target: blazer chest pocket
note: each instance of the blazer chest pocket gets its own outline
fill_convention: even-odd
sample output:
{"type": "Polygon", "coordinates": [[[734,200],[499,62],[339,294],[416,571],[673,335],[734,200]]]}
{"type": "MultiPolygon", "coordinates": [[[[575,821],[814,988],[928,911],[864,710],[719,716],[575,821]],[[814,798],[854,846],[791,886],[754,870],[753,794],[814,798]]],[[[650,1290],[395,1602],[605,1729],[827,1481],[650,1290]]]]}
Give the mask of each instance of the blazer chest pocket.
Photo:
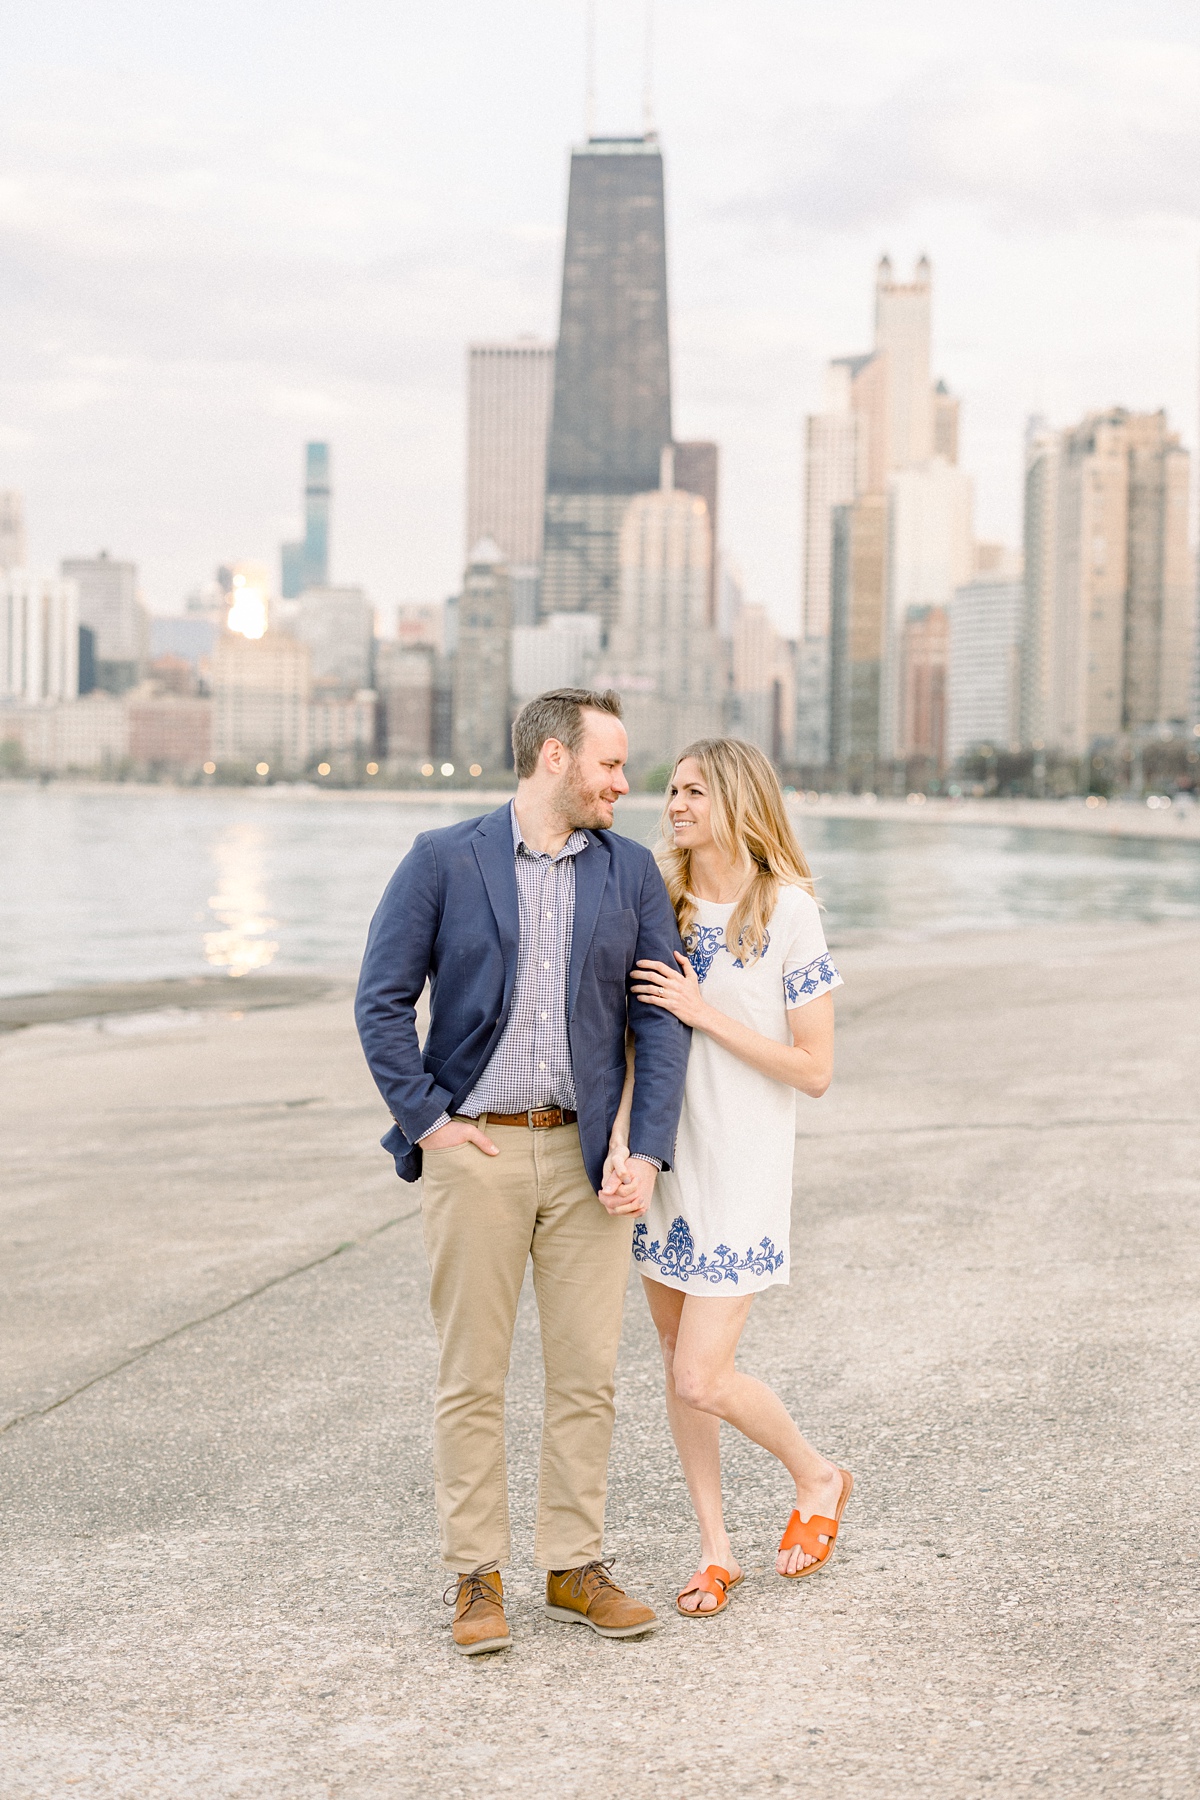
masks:
{"type": "Polygon", "coordinates": [[[638,930],[637,915],[631,910],[624,909],[602,914],[597,921],[591,945],[592,966],[597,980],[625,982],[632,966],[636,949],[638,930]]]}

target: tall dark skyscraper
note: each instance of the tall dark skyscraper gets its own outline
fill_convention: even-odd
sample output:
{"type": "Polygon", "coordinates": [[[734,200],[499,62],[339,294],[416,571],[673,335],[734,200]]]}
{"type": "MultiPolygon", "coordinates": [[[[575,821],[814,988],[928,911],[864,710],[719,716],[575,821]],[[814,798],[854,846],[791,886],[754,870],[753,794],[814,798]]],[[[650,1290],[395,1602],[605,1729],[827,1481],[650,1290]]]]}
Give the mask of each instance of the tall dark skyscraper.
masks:
{"type": "Polygon", "coordinates": [[[639,138],[594,138],[572,154],[552,423],[548,448],[541,612],[595,612],[609,628],[619,606],[618,536],[630,496],[659,487],[661,450],[671,441],[671,422],[663,168],[658,142],[652,135],[639,138]]]}
{"type": "Polygon", "coordinates": [[[281,545],[281,592],[284,598],[296,597],[307,588],[328,586],[329,580],[329,557],[330,487],[329,446],[325,443],[311,442],[306,445],[305,462],[305,535],[302,540],[281,545]]]}

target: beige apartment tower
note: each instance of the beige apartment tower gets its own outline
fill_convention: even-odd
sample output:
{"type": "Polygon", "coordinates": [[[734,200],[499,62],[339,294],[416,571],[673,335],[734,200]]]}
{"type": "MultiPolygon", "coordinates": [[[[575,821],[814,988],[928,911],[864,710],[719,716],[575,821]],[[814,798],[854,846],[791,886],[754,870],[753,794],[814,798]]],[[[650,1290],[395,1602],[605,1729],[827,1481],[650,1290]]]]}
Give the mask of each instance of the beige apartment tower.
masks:
{"type": "Polygon", "coordinates": [[[917,262],[912,283],[895,282],[890,257],[883,256],[877,268],[875,307],[875,348],[887,354],[889,365],[889,401],[888,405],[890,465],[895,470],[926,464],[934,453],[934,396],[931,377],[931,266],[926,256],[917,262]]]}
{"type": "Polygon", "coordinates": [[[1060,434],[1041,433],[1031,446],[1026,473],[1026,633],[1028,665],[1023,694],[1023,727],[1051,748],[1072,755],[1084,755],[1096,741],[1156,726],[1181,726],[1189,715],[1194,613],[1188,540],[1189,458],[1162,412],[1136,415],[1120,408],[1088,416],[1078,427],[1060,434]]]}
{"type": "Polygon", "coordinates": [[[670,761],[685,742],[721,730],[721,654],[717,632],[708,623],[712,538],[707,506],[702,497],[668,487],[633,496],[627,507],[619,542],[620,610],[607,647],[607,673],[597,676],[598,684],[615,686],[622,695],[634,767],[648,768],[670,761]]]}
{"type": "MultiPolygon", "coordinates": [[[[871,754],[888,760],[914,754],[905,722],[904,637],[909,608],[947,607],[954,586],[971,572],[971,485],[958,470],[959,402],[943,381],[931,381],[931,264],[922,256],[909,283],[897,280],[886,255],[875,271],[875,349],[864,355],[834,359],[827,367],[824,411],[807,419],[805,448],[803,650],[807,677],[796,731],[800,762],[841,761],[863,755],[864,697],[872,683],[878,708],[871,754]],[[850,546],[871,541],[883,517],[881,577],[885,595],[881,643],[872,659],[853,659],[858,675],[850,683],[849,620],[864,618],[865,595],[875,587],[851,582],[849,560],[835,577],[835,534],[842,530],[844,560],[864,555],[850,546]],[[855,514],[858,501],[874,496],[884,504],[855,514]],[[879,662],[876,673],[867,678],[866,661],[879,662]],[[837,579],[843,581],[840,600],[834,600],[837,579]],[[816,672],[823,657],[825,681],[816,672]]],[[[946,635],[921,629],[919,641],[936,646],[946,635]]],[[[932,734],[921,728],[921,755],[932,734]]]]}
{"type": "Polygon", "coordinates": [[[880,698],[886,633],[888,500],[886,494],[867,494],[850,505],[836,507],[833,516],[830,715],[830,760],[847,776],[868,774],[879,756],[880,698]]]}
{"type": "Polygon", "coordinates": [[[491,539],[502,551],[517,589],[516,598],[531,615],[521,623],[533,623],[537,575],[542,559],[547,444],[554,390],[555,346],[529,337],[511,341],[473,344],[468,350],[468,422],[466,556],[484,539],[491,539]]]}

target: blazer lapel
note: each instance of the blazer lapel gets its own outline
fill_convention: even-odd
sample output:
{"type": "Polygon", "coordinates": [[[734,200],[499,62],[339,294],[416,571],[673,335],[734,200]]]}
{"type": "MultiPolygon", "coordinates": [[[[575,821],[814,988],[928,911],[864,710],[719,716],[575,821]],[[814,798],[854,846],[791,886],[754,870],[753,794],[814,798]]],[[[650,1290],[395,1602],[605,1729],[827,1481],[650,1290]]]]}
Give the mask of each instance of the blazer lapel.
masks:
{"type": "Polygon", "coordinates": [[[580,984],[583,965],[591,944],[606,883],[611,858],[609,851],[594,833],[588,832],[589,848],[575,856],[575,904],[569,970],[568,995],[568,1019],[572,1015],[580,984]]]}
{"type": "Polygon", "coordinates": [[[507,1010],[516,974],[519,940],[519,916],[510,810],[507,804],[481,820],[472,840],[472,845],[496,923],[505,964],[505,979],[503,1009],[507,1010]]]}

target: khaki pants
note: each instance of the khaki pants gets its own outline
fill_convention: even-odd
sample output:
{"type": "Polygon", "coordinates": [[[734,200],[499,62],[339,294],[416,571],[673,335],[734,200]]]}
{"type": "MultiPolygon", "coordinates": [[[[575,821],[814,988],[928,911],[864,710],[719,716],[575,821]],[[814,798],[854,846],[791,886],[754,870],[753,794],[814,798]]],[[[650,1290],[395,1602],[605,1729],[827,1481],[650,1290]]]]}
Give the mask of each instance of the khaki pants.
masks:
{"type": "Polygon", "coordinates": [[[423,1155],[422,1222],[431,1275],[430,1303],[440,1346],[435,1412],[435,1484],[442,1558],[457,1573],[510,1558],[510,1538],[504,1432],[504,1392],[518,1303],[527,1260],[532,1257],[545,1369],[545,1394],[534,1558],[542,1568],[571,1569],[600,1556],[614,1408],[614,1377],[632,1240],[632,1217],[612,1217],[602,1208],[586,1175],[575,1125],[546,1129],[489,1125],[484,1116],[478,1122],[500,1149],[493,1159],[470,1144],[423,1155]]]}

